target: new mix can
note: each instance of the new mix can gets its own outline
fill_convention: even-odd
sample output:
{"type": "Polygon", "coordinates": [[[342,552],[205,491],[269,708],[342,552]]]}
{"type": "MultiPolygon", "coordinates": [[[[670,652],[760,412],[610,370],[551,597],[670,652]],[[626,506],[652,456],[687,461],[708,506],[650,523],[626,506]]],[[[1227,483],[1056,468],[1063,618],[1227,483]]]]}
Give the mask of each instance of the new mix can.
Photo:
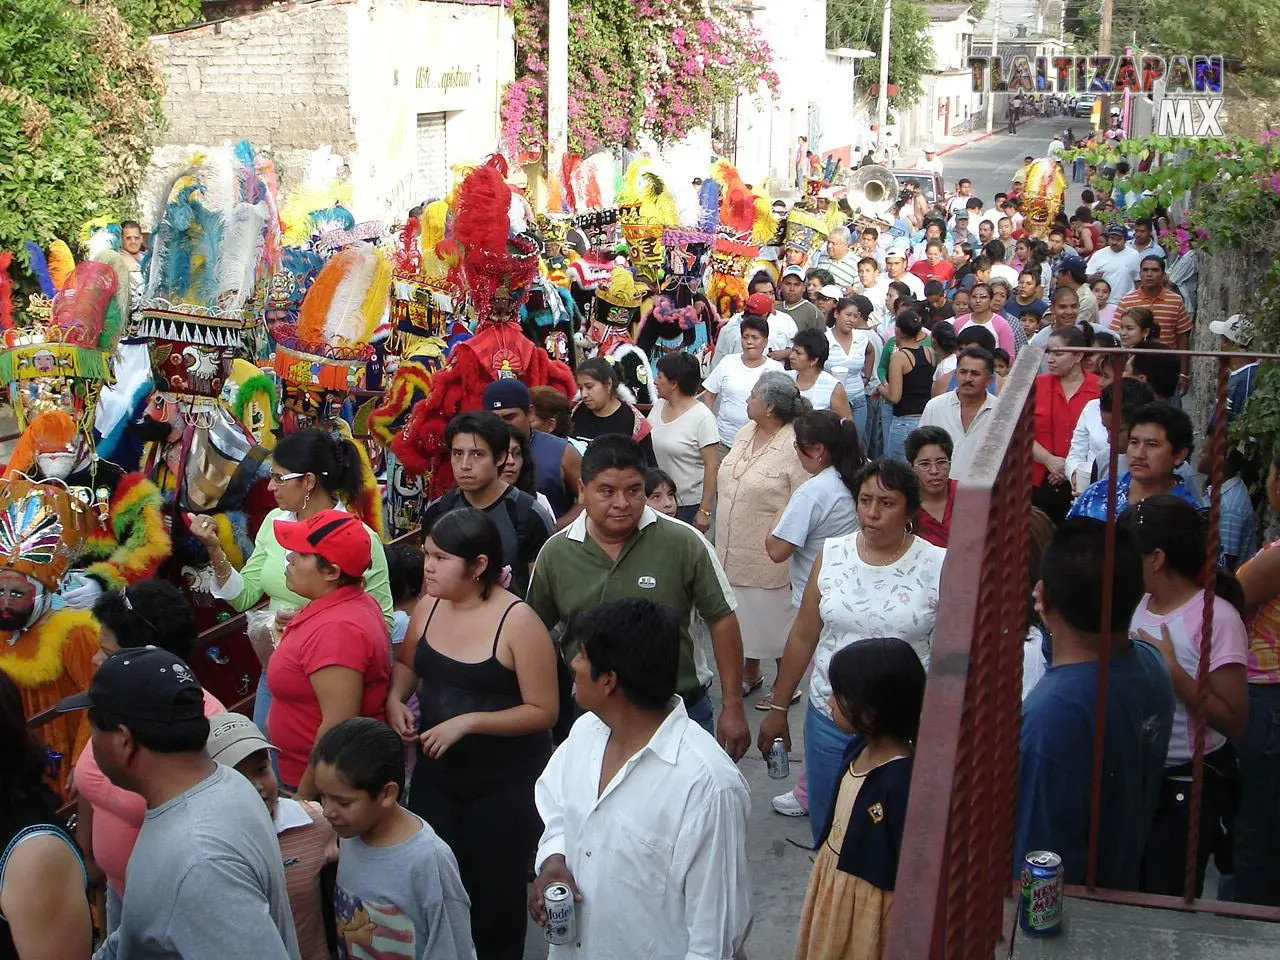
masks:
{"type": "Polygon", "coordinates": [[[771,779],[783,779],[789,776],[789,756],[784,741],[780,738],[774,740],[767,761],[768,774],[771,779]]]}
{"type": "Polygon", "coordinates": [[[552,944],[562,945],[572,943],[576,938],[576,919],[573,895],[568,885],[561,883],[552,883],[545,888],[543,896],[547,917],[547,923],[544,931],[546,940],[552,944]]]}
{"type": "Polygon", "coordinates": [[[1064,874],[1061,856],[1047,851],[1034,851],[1026,853],[1021,876],[1021,899],[1019,917],[1021,929],[1031,936],[1055,936],[1061,932],[1064,892],[1064,874]]]}

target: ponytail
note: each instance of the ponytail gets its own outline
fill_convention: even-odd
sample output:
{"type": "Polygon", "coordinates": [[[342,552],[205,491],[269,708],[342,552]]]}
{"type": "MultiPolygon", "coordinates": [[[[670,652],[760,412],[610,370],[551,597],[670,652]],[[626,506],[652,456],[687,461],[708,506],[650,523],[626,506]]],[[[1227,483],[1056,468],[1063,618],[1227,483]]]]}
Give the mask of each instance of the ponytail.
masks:
{"type": "Polygon", "coordinates": [[[309,428],[286,435],[280,440],[272,452],[273,461],[289,471],[314,474],[321,489],[349,505],[355,503],[361,495],[363,484],[360,452],[356,449],[353,442],[337,432],[318,428],[309,428]]]}
{"type": "Polygon", "coordinates": [[[797,444],[803,448],[820,445],[826,449],[832,466],[836,469],[846,487],[856,496],[858,474],[866,461],[855,424],[850,420],[842,420],[830,409],[809,411],[797,417],[793,424],[797,444]]]}
{"type": "Polygon", "coordinates": [[[360,452],[355,446],[354,441],[335,431],[330,434],[330,439],[334,468],[332,477],[321,477],[321,485],[348,505],[353,504],[359,499],[363,488],[363,475],[360,452]]]}

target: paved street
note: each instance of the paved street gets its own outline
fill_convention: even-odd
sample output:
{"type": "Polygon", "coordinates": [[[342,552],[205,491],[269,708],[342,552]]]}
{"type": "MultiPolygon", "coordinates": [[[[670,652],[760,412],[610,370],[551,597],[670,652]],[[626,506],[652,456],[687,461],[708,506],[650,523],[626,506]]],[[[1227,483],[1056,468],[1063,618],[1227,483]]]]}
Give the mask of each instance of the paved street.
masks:
{"type": "Polygon", "coordinates": [[[988,206],[996,192],[1008,190],[1013,173],[1023,166],[1025,156],[1045,156],[1050,140],[1071,124],[1077,135],[1082,135],[1088,122],[1062,117],[1024,122],[1015,136],[1003,132],[1003,126],[997,126],[994,136],[961,146],[943,155],[945,185],[948,193],[954,193],[957,178],[966,177],[973,181],[973,193],[988,206]]]}

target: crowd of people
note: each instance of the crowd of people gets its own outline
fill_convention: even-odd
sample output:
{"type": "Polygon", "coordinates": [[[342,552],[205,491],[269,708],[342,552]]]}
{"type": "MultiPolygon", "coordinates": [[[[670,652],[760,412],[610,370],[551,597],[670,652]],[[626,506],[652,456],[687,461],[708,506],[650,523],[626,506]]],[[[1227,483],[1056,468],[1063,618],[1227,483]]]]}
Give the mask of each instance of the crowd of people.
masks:
{"type": "MultiPolygon", "coordinates": [[[[808,818],[815,857],[794,940],[797,960],[880,957],[886,938],[957,490],[975,470],[1010,368],[1029,347],[1044,347],[1035,385],[1028,604],[1014,872],[1032,849],[1059,853],[1068,883],[1083,883],[1093,842],[1100,887],[1180,895],[1187,851],[1191,765],[1199,736],[1205,765],[1196,890],[1215,860],[1221,897],[1280,905],[1280,804],[1273,730],[1280,711],[1280,550],[1258,546],[1247,480],[1258,467],[1235,455],[1221,491],[1220,565],[1206,583],[1206,459],[1194,463],[1185,348],[1194,321],[1146,218],[1128,219],[1110,196],[1039,225],[1023,214],[1025,172],[987,208],[966,178],[936,206],[906,195],[887,226],[840,225],[810,262],[749,273],[742,310],[719,329],[710,370],[680,349],[656,359],[652,404],[636,403],[617,364],[601,356],[576,364],[576,404],[552,388],[502,376],[442,432],[452,485],[421,512],[421,546],[389,545],[352,510],[362,482],[353,441],[318,429],[288,433],[271,452],[270,489],[276,500],[244,562],[231,562],[213,516],[189,518],[212,563],[216,596],[251,614],[250,637],[265,667],[250,716],[234,713],[201,687],[189,665],[197,630],[185,597],[166,582],[146,580],[98,597],[99,665],[87,690],[58,703],[60,713],[86,710],[92,733],[73,770],[78,812],[74,832],[60,823],[16,687],[1,670],[0,957],[165,958],[521,958],[531,920],[547,924],[549,886],[566,885],[577,916],[571,940],[551,943],[551,957],[745,957],[753,920],[746,830],[753,797],[737,766],[754,739],[765,758],[802,723],[804,759],[792,788],[770,800],[778,815],[808,818]],[[1109,658],[1100,835],[1089,836],[1098,665],[1109,658]],[[1106,511],[1111,491],[1117,516],[1109,622],[1102,619],[1106,511]],[[1193,722],[1203,646],[1210,646],[1203,729],[1193,722]],[[85,890],[105,890],[97,951],[85,890]]],[[[1247,320],[1212,325],[1226,351],[1248,349],[1247,320]]],[[[1229,417],[1244,409],[1254,377],[1236,363],[1229,417]]],[[[1280,508],[1280,459],[1265,482],[1273,507],[1280,508]]]]}

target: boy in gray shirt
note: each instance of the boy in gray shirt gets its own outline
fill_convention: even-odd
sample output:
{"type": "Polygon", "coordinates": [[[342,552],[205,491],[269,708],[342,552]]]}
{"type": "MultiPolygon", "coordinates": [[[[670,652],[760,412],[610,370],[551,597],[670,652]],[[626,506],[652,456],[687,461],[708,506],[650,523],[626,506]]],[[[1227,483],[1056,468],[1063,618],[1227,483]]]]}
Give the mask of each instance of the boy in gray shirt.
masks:
{"type": "Polygon", "coordinates": [[[341,840],[335,899],[335,918],[341,960],[374,956],[412,960],[465,960],[476,957],[471,932],[470,901],[462,885],[454,854],[425,821],[399,805],[404,783],[403,744],[398,735],[381,721],[357,716],[334,726],[317,743],[312,756],[315,780],[328,819],[341,840]]]}
{"type": "Polygon", "coordinates": [[[204,750],[209,731],[202,690],[188,666],[174,655],[154,647],[123,649],[100,666],[88,690],[59,703],[60,712],[88,707],[95,758],[103,772],[116,786],[139,793],[147,802],[147,813],[129,862],[121,925],[95,953],[95,960],[215,960],[251,955],[257,960],[300,960],[279,847],[270,817],[252,785],[234,770],[216,765],[204,750]]]}

